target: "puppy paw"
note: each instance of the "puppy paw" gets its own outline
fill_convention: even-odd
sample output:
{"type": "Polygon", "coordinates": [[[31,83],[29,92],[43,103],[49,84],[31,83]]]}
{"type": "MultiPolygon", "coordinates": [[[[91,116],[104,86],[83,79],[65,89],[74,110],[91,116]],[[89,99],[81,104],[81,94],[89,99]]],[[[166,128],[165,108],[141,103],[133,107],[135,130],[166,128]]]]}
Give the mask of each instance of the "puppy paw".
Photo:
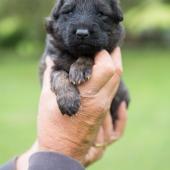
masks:
{"type": "Polygon", "coordinates": [[[74,94],[74,96],[66,95],[67,96],[63,96],[57,97],[57,102],[60,110],[63,115],[65,114],[69,116],[73,116],[74,115],[78,112],[80,105],[80,99],[79,95],[75,96],[74,94]]]}
{"type": "Polygon", "coordinates": [[[56,71],[52,73],[51,78],[51,88],[52,90],[56,95],[58,106],[60,110],[63,115],[66,114],[69,116],[71,116],[77,113],[79,109],[80,105],[80,97],[79,92],[76,86],[75,86],[71,83],[70,82],[68,78],[68,73],[67,73],[64,71],[56,71]]]}
{"type": "Polygon", "coordinates": [[[87,61],[83,61],[86,59],[81,59],[77,60],[77,62],[73,63],[71,66],[69,74],[69,79],[71,83],[75,85],[79,85],[83,83],[91,78],[92,70],[92,66],[91,62],[87,61]]]}

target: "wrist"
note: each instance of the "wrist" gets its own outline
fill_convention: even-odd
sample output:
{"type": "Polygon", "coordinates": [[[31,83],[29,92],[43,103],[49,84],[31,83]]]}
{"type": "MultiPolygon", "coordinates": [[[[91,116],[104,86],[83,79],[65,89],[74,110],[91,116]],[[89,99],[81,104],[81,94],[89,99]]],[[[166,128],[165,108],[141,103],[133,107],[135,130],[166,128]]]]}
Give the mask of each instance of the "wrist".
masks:
{"type": "Polygon", "coordinates": [[[89,150],[85,148],[88,147],[69,140],[68,138],[67,140],[61,139],[63,140],[60,139],[56,140],[55,139],[56,143],[53,139],[51,142],[46,140],[41,141],[40,139],[39,144],[39,151],[44,152],[50,152],[59,153],[66,156],[70,157],[82,163],[82,162],[84,159],[84,155],[86,155],[86,151],[89,150]]]}
{"type": "Polygon", "coordinates": [[[18,157],[17,161],[16,162],[16,170],[27,170],[28,168],[28,163],[31,156],[33,154],[39,151],[39,148],[37,140],[32,147],[27,151],[18,157]]]}
{"type": "Polygon", "coordinates": [[[57,142],[54,144],[50,142],[48,144],[48,141],[46,146],[45,143],[42,143],[38,141],[36,141],[30,149],[18,157],[16,161],[16,170],[28,170],[29,165],[29,161],[32,155],[37,153],[40,152],[44,152],[59,153],[66,156],[70,157],[80,162],[82,162],[81,159],[81,153],[77,151],[78,146],[75,144],[68,143],[68,140],[66,145],[66,141],[65,143],[63,140],[61,145],[60,142],[57,142]]]}
{"type": "MultiPolygon", "coordinates": [[[[81,163],[83,162],[78,159],[76,159],[75,155],[70,151],[71,152],[67,151],[67,153],[65,150],[65,153],[61,151],[61,153],[59,147],[57,150],[51,149],[44,147],[40,147],[39,143],[36,141],[34,145],[26,152],[20,156],[18,158],[16,161],[16,170],[28,170],[30,161],[34,166],[36,165],[34,164],[39,165],[39,161],[36,160],[40,158],[41,158],[41,160],[45,159],[46,162],[48,157],[49,161],[53,161],[51,163],[58,165],[52,160],[54,159],[50,159],[49,156],[54,158],[54,155],[57,162],[58,161],[57,159],[58,157],[60,161],[61,159],[68,163],[71,162],[71,164],[75,166],[76,167],[81,167],[83,169],[82,165],[81,163]]],[[[71,146],[70,148],[72,148],[71,146]]]]}

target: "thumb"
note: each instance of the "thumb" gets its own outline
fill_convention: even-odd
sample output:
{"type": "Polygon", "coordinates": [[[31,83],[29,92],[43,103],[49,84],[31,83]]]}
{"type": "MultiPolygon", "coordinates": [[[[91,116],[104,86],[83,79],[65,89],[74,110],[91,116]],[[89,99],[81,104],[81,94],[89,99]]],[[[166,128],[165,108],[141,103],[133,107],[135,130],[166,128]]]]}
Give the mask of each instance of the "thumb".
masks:
{"type": "Polygon", "coordinates": [[[45,91],[50,90],[51,85],[50,84],[50,77],[52,70],[53,65],[54,67],[54,61],[53,63],[52,58],[51,60],[49,56],[47,56],[46,59],[45,64],[46,62],[46,68],[44,72],[43,79],[43,85],[42,90],[45,91]]]}

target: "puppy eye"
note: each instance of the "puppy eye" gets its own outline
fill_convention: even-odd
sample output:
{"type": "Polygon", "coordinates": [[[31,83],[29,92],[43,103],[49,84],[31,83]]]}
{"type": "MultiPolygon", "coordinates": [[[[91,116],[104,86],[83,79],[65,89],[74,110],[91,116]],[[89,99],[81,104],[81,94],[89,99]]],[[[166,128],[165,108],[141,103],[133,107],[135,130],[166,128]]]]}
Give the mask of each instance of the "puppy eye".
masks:
{"type": "Polygon", "coordinates": [[[102,17],[106,15],[102,12],[98,12],[97,16],[98,15],[100,17],[102,17]]]}
{"type": "Polygon", "coordinates": [[[107,20],[111,17],[110,16],[102,12],[98,12],[97,16],[98,14],[98,18],[99,17],[103,20],[107,20]]]}
{"type": "Polygon", "coordinates": [[[65,6],[62,6],[64,7],[60,10],[60,14],[66,15],[70,15],[74,13],[73,12],[75,8],[76,7],[72,4],[65,4],[65,6]]]}
{"type": "Polygon", "coordinates": [[[73,14],[73,11],[71,10],[65,10],[61,11],[61,14],[65,14],[69,15],[73,14]]]}

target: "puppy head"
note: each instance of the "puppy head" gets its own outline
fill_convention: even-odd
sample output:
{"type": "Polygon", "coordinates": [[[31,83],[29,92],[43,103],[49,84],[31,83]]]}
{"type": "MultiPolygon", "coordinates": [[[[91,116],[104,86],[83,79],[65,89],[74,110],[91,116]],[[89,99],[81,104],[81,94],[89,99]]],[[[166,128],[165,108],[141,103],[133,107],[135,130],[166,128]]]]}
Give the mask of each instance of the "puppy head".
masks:
{"type": "Polygon", "coordinates": [[[54,8],[50,17],[47,21],[46,25],[47,31],[56,41],[59,47],[62,48],[70,53],[75,56],[77,55],[86,56],[93,55],[97,52],[103,49],[110,51],[116,46],[119,41],[121,37],[122,31],[121,27],[120,22],[123,21],[123,16],[121,11],[116,0],[58,0],[54,8]]]}

